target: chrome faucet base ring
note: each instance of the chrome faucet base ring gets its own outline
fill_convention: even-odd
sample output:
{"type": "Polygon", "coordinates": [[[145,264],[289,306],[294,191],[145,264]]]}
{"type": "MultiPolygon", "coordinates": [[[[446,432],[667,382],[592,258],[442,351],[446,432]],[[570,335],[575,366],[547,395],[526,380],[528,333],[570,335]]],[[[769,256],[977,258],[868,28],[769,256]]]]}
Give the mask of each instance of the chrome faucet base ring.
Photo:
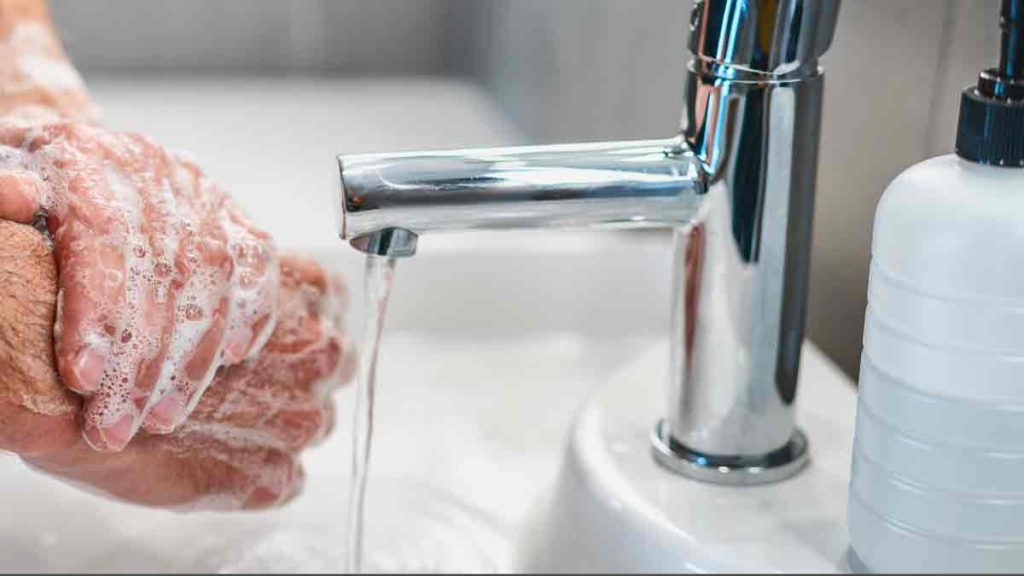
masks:
{"type": "Polygon", "coordinates": [[[751,456],[724,456],[703,454],[686,447],[672,438],[666,422],[662,420],[656,424],[651,437],[655,459],[663,466],[671,471],[696,480],[727,485],[759,485],[783,480],[802,470],[809,462],[808,439],[799,429],[795,429],[789,441],[782,447],[766,454],[751,456]]]}

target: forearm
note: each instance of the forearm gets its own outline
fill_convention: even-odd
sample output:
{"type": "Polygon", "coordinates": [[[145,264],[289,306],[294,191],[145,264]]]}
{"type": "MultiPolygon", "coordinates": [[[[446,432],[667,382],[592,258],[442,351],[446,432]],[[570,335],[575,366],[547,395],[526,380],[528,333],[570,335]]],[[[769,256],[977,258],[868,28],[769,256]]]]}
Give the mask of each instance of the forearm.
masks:
{"type": "Polygon", "coordinates": [[[53,26],[46,3],[41,0],[0,0],[0,115],[28,121],[49,121],[64,119],[95,121],[97,114],[80,76],[71,63],[53,26]]]}

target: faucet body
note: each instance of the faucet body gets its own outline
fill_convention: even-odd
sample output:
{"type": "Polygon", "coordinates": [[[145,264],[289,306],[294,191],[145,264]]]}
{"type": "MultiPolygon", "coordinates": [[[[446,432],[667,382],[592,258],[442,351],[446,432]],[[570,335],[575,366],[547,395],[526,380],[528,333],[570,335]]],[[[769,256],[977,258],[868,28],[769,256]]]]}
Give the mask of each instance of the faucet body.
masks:
{"type": "Polygon", "coordinates": [[[393,256],[412,255],[417,234],[442,229],[505,228],[557,226],[673,227],[675,243],[671,366],[667,408],[653,435],[656,457],[670,469],[703,480],[740,485],[772,481],[794,474],[807,462],[807,441],[795,426],[793,408],[803,333],[823,78],[817,61],[831,42],[839,0],[697,0],[691,22],[691,60],[686,73],[686,103],[681,134],[668,140],[347,156],[342,157],[342,237],[364,252],[393,256]]]}

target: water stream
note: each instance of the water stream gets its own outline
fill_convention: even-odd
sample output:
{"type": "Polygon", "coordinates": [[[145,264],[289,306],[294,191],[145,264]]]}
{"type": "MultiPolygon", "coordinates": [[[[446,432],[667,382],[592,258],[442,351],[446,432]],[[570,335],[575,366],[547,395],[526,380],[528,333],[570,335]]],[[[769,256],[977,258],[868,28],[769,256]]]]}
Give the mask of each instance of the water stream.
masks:
{"type": "Polygon", "coordinates": [[[365,529],[365,502],[367,478],[370,460],[373,434],[376,385],[376,371],[380,340],[397,262],[392,258],[367,255],[364,280],[365,315],[363,322],[357,379],[353,426],[352,479],[349,490],[347,572],[351,574],[361,573],[363,568],[365,529]]]}
{"type": "MultiPolygon", "coordinates": [[[[352,423],[352,466],[348,508],[346,568],[347,573],[386,572],[496,572],[505,562],[510,540],[508,527],[499,519],[475,505],[461,493],[451,491],[447,484],[439,486],[412,475],[395,478],[376,478],[374,484],[375,498],[368,498],[367,489],[376,422],[378,353],[396,266],[396,259],[369,255],[366,260],[364,282],[364,310],[352,423]],[[368,510],[373,521],[367,524],[368,510]]],[[[468,452],[461,462],[469,468],[473,468],[472,452],[468,452]]]]}

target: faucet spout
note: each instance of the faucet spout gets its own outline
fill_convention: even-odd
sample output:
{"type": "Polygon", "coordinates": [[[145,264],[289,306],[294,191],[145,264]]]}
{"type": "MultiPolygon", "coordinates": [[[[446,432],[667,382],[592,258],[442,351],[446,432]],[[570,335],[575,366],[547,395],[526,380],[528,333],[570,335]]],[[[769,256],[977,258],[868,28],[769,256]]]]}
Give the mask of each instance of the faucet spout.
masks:
{"type": "Polygon", "coordinates": [[[698,214],[708,182],[698,159],[677,140],[642,141],[385,154],[348,155],[340,158],[342,185],[342,216],[340,236],[364,252],[408,256],[415,251],[415,235],[428,231],[560,227],[666,227],[684,224],[698,214]]]}

